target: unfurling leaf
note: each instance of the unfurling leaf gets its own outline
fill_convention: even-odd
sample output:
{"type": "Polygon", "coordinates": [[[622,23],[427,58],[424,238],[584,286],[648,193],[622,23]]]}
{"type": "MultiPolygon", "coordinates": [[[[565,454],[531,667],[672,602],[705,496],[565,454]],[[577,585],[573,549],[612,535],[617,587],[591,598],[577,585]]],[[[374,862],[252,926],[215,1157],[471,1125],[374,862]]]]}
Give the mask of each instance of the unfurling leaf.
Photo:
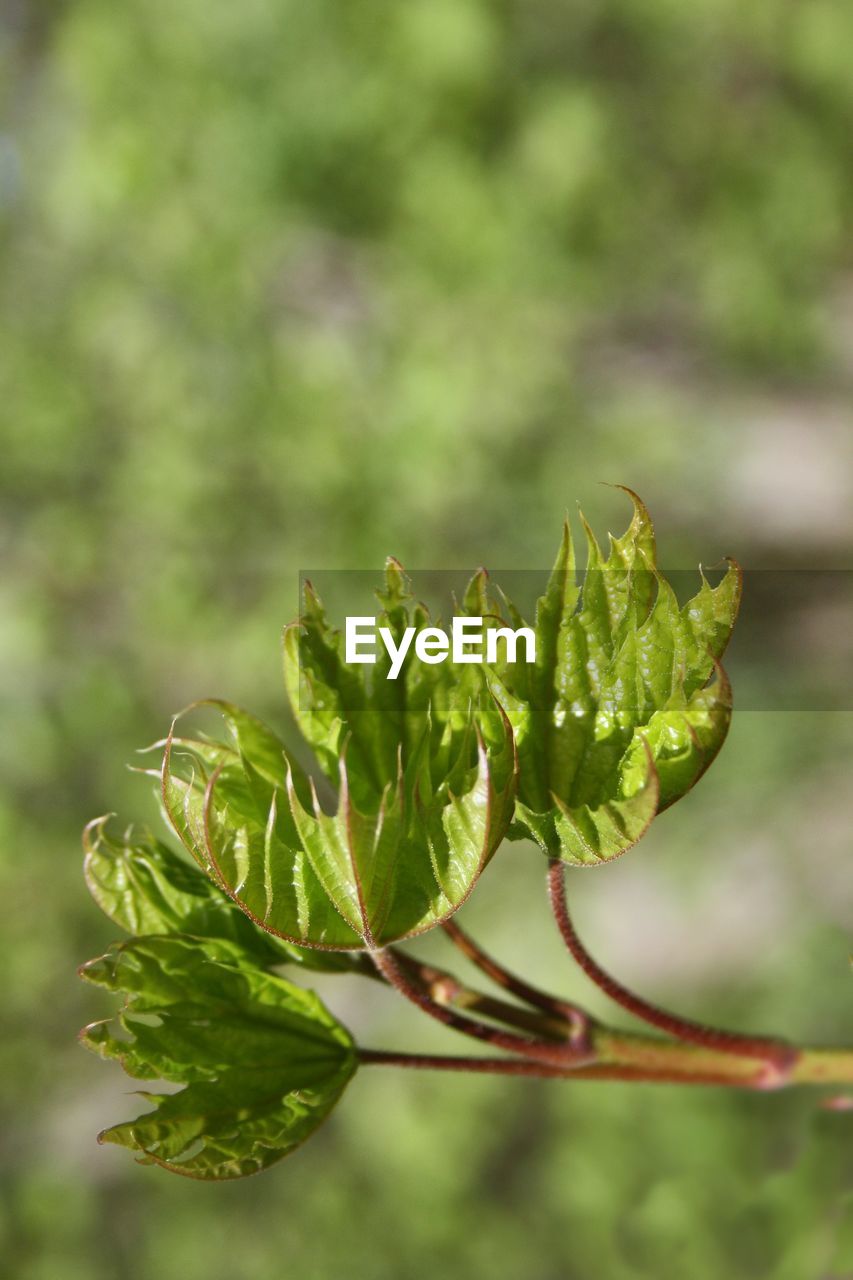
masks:
{"type": "Polygon", "coordinates": [[[90,892],[105,914],[127,932],[135,935],[177,933],[235,941],[264,967],[290,963],[325,972],[350,972],[363,958],[348,953],[320,951],[297,946],[259,929],[218,885],[188,860],[148,834],[137,836],[130,830],[119,839],[109,833],[105,817],[90,822],[84,832],[84,873],[90,892]]]}
{"type": "MultiPolygon", "coordinates": [[[[568,521],[554,569],[536,611],[537,660],[534,666],[505,663],[492,672],[492,688],[512,724],[520,764],[515,834],[524,829],[550,854],[573,864],[592,865],[618,856],[640,838],[657,813],[683,796],[715,758],[728,731],[732,693],[719,661],[730,636],[740,600],[741,572],[733,561],[719,584],[712,588],[703,576],[699,592],[682,607],[656,566],[654,534],[647,510],[630,490],[635,512],[626,534],[612,541],[606,561],[587,525],[587,569],[582,585],[576,581],[574,555],[568,521]]],[[[514,624],[518,616],[507,601],[514,624]]]]}
{"type": "Polygon", "coordinates": [[[478,709],[471,700],[449,707],[438,735],[429,702],[425,703],[418,731],[396,743],[394,773],[378,787],[382,776],[358,770],[354,735],[343,739],[335,770],[338,795],[334,813],[325,813],[313,785],[267,727],[227,703],[215,703],[230,732],[231,742],[170,736],[163,758],[162,787],[164,806],[173,826],[201,867],[260,928],[300,946],[348,950],[383,945],[427,930],[457,910],[500,843],[510,819],[514,779],[514,756],[509,722],[486,692],[478,709]]]}
{"type": "MultiPolygon", "coordinates": [[[[284,629],[283,660],[286,690],[296,722],[333,786],[340,783],[340,762],[346,753],[349,790],[357,806],[370,807],[388,788],[396,786],[401,770],[409,775],[416,760],[420,783],[434,791],[460,762],[474,763],[476,723],[485,737],[489,758],[493,755],[502,790],[512,779],[512,762],[506,752],[508,737],[489,696],[481,667],[445,661],[437,665],[423,663],[409,647],[398,674],[390,680],[391,659],[387,647],[379,650],[374,664],[347,664],[343,636],[328,623],[321,601],[309,582],[305,584],[301,619],[284,629]]],[[[377,628],[387,628],[396,647],[407,629],[421,630],[431,624],[426,608],[412,597],[409,581],[397,560],[387,560],[384,589],[376,592],[380,607],[377,628]]]]}
{"type": "Polygon", "coordinates": [[[131,1076],[147,1080],[158,1079],[185,1086],[177,1092],[141,1094],[155,1109],[105,1130],[99,1138],[139,1151],[143,1163],[157,1163],[177,1173],[205,1180],[231,1179],[260,1171],[281,1159],[310,1136],[331,1110],[356,1068],[356,1054],[350,1037],[315,995],[257,967],[251,954],[229,941],[174,936],[133,939],[82,967],[81,975],[89,981],[127,997],[122,1011],[113,1019],[93,1024],[81,1032],[82,1043],[103,1057],[117,1059],[131,1076]]]}

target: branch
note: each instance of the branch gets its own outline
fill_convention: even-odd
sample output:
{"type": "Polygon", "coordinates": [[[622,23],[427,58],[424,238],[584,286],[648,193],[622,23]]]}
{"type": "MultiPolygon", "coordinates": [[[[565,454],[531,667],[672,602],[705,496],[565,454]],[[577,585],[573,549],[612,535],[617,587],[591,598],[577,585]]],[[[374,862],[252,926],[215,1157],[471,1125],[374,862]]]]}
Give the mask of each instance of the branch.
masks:
{"type": "Polygon", "coordinates": [[[499,1049],[533,1060],[564,1067],[573,1062],[587,1062],[590,1056],[584,1051],[579,1050],[566,1039],[560,1044],[550,1041],[533,1039],[503,1031],[458,1013],[435,1000],[410,977],[405,963],[401,964],[396,955],[389,948],[371,951],[371,957],[378,970],[397,991],[427,1014],[447,1027],[499,1049]]]}
{"type": "Polygon", "coordinates": [[[592,1019],[586,1011],[577,1006],[549,994],[523,980],[500,964],[486,952],[453,920],[446,920],[441,927],[458,949],[477,967],[497,984],[526,1003],[569,1023],[569,1040],[578,1047],[587,1045],[592,1019]]]}
{"type": "Polygon", "coordinates": [[[576,932],[570,916],[566,899],[564,866],[558,859],[550,859],[548,874],[548,891],[553,913],[564,941],[570,953],[589,978],[616,1003],[637,1017],[679,1039],[704,1048],[764,1063],[764,1080],[767,1088],[785,1082],[796,1066],[801,1050],[778,1038],[755,1037],[712,1027],[679,1016],[659,1007],[630,991],[603,969],[586,950],[576,932]]]}
{"type": "MultiPolygon", "coordinates": [[[[563,1043],[571,1039],[570,1028],[565,1018],[546,1015],[489,995],[465,985],[453,974],[446,970],[420,961],[396,947],[387,947],[394,959],[426,994],[437,1004],[484,1017],[530,1034],[534,1037],[563,1043]]],[[[388,979],[371,964],[374,977],[387,983],[388,979]]]]}
{"type": "MultiPolygon", "coordinates": [[[[853,1085],[853,1048],[796,1047],[766,1037],[751,1037],[704,1026],[662,1010],[622,987],[588,955],[576,935],[565,904],[562,865],[552,864],[548,876],[554,911],[567,945],[587,975],[620,1005],[678,1038],[672,1041],[640,1032],[622,1032],[591,1020],[583,1049],[570,1041],[568,1018],[524,1009],[464,986],[450,973],[418,961],[393,947],[369,953],[378,975],[441,1024],[513,1056],[493,1058],[436,1055],[366,1049],[360,1050],[360,1061],[367,1065],[393,1065],[410,1068],[562,1079],[703,1085],[766,1090],[798,1085],[853,1085]],[[456,1011],[466,1010],[532,1033],[521,1037],[456,1011]]],[[[500,984],[515,994],[528,989],[546,1001],[563,1004],[512,975],[485,953],[457,927],[449,931],[455,944],[492,976],[491,970],[510,979],[500,984]]],[[[833,1106],[847,1100],[832,1099],[833,1106]]]]}
{"type": "Polygon", "coordinates": [[[605,1028],[594,1033],[596,1060],[573,1066],[511,1058],[474,1058],[359,1049],[359,1060],[366,1065],[387,1065],[411,1068],[573,1080],[615,1080],[638,1083],[669,1083],[731,1087],[763,1091],[771,1087],[777,1088],[810,1085],[853,1085],[853,1048],[806,1047],[800,1050],[798,1059],[786,1079],[780,1079],[770,1086],[762,1063],[685,1043],[666,1041],[641,1034],[612,1032],[605,1028]]]}
{"type": "Polygon", "coordinates": [[[698,1072],[688,1074],[683,1071],[637,1067],[630,1064],[602,1063],[570,1068],[514,1058],[472,1058],[359,1049],[359,1059],[362,1065],[388,1065],[409,1068],[554,1079],[612,1080],[652,1083],[682,1083],[752,1087],[748,1078],[738,1079],[724,1073],[698,1072]]]}

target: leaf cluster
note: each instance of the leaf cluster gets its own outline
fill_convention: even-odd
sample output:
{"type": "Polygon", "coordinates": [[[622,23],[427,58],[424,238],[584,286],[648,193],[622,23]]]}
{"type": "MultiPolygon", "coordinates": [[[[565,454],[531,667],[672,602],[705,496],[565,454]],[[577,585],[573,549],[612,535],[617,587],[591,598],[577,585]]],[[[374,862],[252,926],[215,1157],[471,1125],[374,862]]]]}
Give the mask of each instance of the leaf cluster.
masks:
{"type": "MultiPolygon", "coordinates": [[[[296,722],[315,756],[316,768],[308,773],[273,731],[246,711],[219,699],[196,705],[172,722],[155,775],[165,817],[184,848],[181,854],[146,833],[112,837],[104,818],[91,823],[84,834],[86,882],[100,907],[131,937],[80,970],[85,979],[126,997],[118,1016],[84,1029],[83,1043],[135,1076],[183,1085],[177,1093],[144,1094],[155,1110],[105,1131],[101,1138],[132,1147],[146,1160],[198,1178],[228,1178],[261,1170],[300,1144],[329,1113],[358,1062],[351,1036],[316,998],[277,973],[285,965],[330,972],[371,972],[370,954],[445,922],[467,898],[504,839],[531,838],[549,857],[584,866],[609,861],[637,842],[657,814],[683,796],[709,766],[723,743],[731,716],[731,691],[719,661],[735,622],[741,573],[732,563],[716,587],[702,576],[699,591],[682,606],[657,567],[653,527],[642,501],[628,490],[635,509],[628,530],[603,553],[586,523],[587,569],[579,580],[568,520],[552,573],[534,611],[535,663],[511,662],[506,648],[492,664],[423,664],[409,651],[397,680],[388,679],[388,655],[371,666],[346,664],[342,640],[309,584],[300,621],[284,629],[284,681],[296,722]],[[212,716],[214,732],[196,726],[212,716]]],[[[381,624],[398,640],[407,627],[430,624],[399,563],[390,559],[378,598],[381,624]]],[[[527,626],[516,607],[480,570],[456,608],[492,628],[527,626]]]]}

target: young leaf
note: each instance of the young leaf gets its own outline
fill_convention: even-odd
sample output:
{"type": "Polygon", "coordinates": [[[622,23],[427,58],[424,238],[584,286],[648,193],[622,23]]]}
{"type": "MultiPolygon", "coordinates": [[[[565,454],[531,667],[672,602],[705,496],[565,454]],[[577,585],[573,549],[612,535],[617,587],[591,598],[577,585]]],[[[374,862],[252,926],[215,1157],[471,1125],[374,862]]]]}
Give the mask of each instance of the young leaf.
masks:
{"type": "MultiPolygon", "coordinates": [[[[478,700],[486,687],[480,669],[448,660],[434,666],[417,660],[410,645],[396,678],[390,679],[391,660],[386,647],[380,644],[374,664],[347,665],[343,635],[328,622],[323,605],[310,583],[305,583],[301,619],[284,629],[283,656],[285,686],[296,722],[333,785],[340,785],[339,764],[346,742],[350,792],[359,806],[370,807],[396,779],[401,760],[404,770],[427,738],[432,773],[438,773],[470,726],[472,703],[478,700]],[[445,736],[449,724],[457,732],[455,737],[445,736]]],[[[396,647],[409,627],[418,631],[431,623],[425,607],[414,600],[408,579],[398,561],[388,558],[384,588],[375,592],[381,607],[376,626],[387,629],[396,647]]]]}
{"type": "Polygon", "coordinates": [[[731,633],[740,600],[741,573],[734,561],[714,589],[702,575],[700,591],[682,607],[656,566],[654,534],[648,512],[638,497],[627,490],[635,508],[627,533],[612,542],[606,560],[587,525],[588,560],[582,588],[576,583],[570,531],[567,522],[555,567],[536,611],[537,660],[533,668],[505,663],[492,671],[491,685],[513,726],[519,759],[517,822],[511,834],[526,830],[549,854],[585,866],[617,857],[640,838],[657,813],[683,796],[716,757],[729,727],[732,693],[719,661],[731,633]]]}
{"type": "Polygon", "coordinates": [[[227,704],[218,704],[236,744],[170,736],[164,756],[162,783],[165,808],[176,830],[206,872],[260,928],[299,946],[344,950],[380,946],[427,930],[457,910],[498,846],[511,817],[515,764],[509,722],[486,694],[477,715],[472,705],[449,714],[436,741],[428,707],[419,742],[404,768],[402,748],[398,749],[396,775],[377,795],[361,776],[357,799],[350,782],[349,740],[337,765],[340,794],[334,814],[324,813],[314,788],[269,730],[227,704]]]}
{"type": "Polygon", "coordinates": [[[81,1034],[82,1043],[105,1058],[116,1058],[130,1075],[147,1080],[160,1079],[185,1086],[178,1093],[142,1093],[155,1109],[104,1131],[98,1141],[116,1143],[141,1153],[141,1163],[155,1163],[177,1173],[205,1180],[231,1179],[257,1172],[281,1159],[311,1135],[333,1107],[357,1066],[353,1040],[314,995],[256,967],[248,953],[231,942],[178,936],[137,938],[82,966],[81,977],[127,998],[117,1017],[88,1026],[81,1034]]]}
{"type": "Polygon", "coordinates": [[[298,964],[311,969],[330,972],[353,971],[359,964],[360,957],[299,947],[258,928],[219,886],[192,864],[149,835],[135,837],[131,830],[118,840],[108,832],[106,817],[90,822],[84,832],[84,875],[92,896],[107,916],[128,933],[137,935],[175,933],[233,941],[252,954],[260,965],[298,964]]]}

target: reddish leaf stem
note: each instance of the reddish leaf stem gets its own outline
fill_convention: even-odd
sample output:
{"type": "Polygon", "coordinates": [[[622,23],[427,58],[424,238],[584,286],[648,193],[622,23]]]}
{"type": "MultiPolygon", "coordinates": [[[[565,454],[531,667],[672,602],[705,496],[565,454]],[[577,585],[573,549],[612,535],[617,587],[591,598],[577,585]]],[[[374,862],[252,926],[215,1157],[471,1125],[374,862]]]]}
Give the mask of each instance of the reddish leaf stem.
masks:
{"type": "Polygon", "coordinates": [[[419,1069],[429,1069],[458,1072],[515,1075],[549,1078],[561,1078],[567,1073],[564,1069],[547,1063],[512,1057],[490,1058],[479,1058],[445,1055],[436,1055],[365,1049],[359,1048],[359,1060],[364,1065],[385,1065],[419,1069]]]}
{"type": "MultiPolygon", "coordinates": [[[[396,947],[386,948],[402,968],[436,1004],[450,1006],[479,1020],[484,1017],[529,1034],[535,1039],[544,1039],[564,1043],[571,1038],[566,1017],[551,1015],[497,998],[465,985],[451,972],[423,962],[396,947]]],[[[376,968],[371,966],[374,978],[386,981],[376,968]]]]}
{"type": "Polygon", "coordinates": [[[712,1027],[679,1016],[657,1006],[634,993],[620,983],[599,965],[584,947],[575,929],[569,913],[565,890],[565,866],[558,859],[550,859],[548,874],[548,892],[555,920],[568,950],[587,976],[612,1000],[633,1015],[681,1040],[724,1053],[752,1059],[766,1063],[762,1079],[765,1088],[783,1084],[800,1053],[797,1048],[780,1039],[751,1036],[712,1027]]]}
{"type": "Polygon", "coordinates": [[[570,1030],[569,1040],[578,1047],[588,1047],[591,1018],[585,1011],[528,983],[507,969],[486,952],[453,920],[446,920],[441,927],[457,948],[477,967],[498,985],[529,1005],[568,1022],[570,1030]]]}
{"type": "Polygon", "coordinates": [[[371,951],[371,957],[378,970],[398,992],[433,1018],[447,1027],[499,1049],[539,1062],[545,1062],[564,1067],[572,1062],[589,1062],[589,1055],[573,1046],[568,1039],[562,1044],[528,1038],[504,1031],[463,1015],[439,1003],[411,978],[405,967],[389,949],[371,951]]]}
{"type": "Polygon", "coordinates": [[[360,1049],[359,1058],[362,1065],[387,1065],[407,1068],[557,1079],[615,1080],[651,1083],[680,1083],[751,1088],[755,1083],[748,1076],[734,1077],[723,1072],[703,1071],[687,1072],[674,1069],[644,1067],[617,1063],[592,1063],[570,1067],[513,1058],[475,1058],[360,1049]]]}

